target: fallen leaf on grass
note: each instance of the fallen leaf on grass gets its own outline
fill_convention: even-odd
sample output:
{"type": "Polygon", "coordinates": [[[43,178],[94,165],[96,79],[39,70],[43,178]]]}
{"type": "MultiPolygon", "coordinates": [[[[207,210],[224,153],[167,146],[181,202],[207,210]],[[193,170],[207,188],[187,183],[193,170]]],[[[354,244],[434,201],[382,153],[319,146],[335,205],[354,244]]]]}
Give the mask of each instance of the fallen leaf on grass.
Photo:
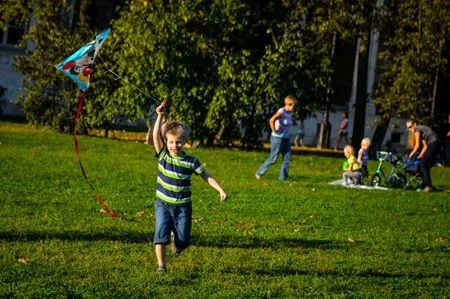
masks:
{"type": "Polygon", "coordinates": [[[192,222],[195,223],[203,221],[203,217],[197,217],[193,219],[192,222]]]}
{"type": "Polygon", "coordinates": [[[349,237],[347,238],[349,239],[347,239],[350,244],[355,244],[356,242],[353,238],[349,237]]]}
{"type": "Polygon", "coordinates": [[[146,212],[144,211],[138,211],[137,213],[136,211],[136,216],[141,217],[146,217],[150,215],[146,212]]]}
{"type": "Polygon", "coordinates": [[[18,262],[25,264],[30,263],[31,261],[30,259],[25,257],[20,257],[22,258],[18,258],[18,262]]]}
{"type": "Polygon", "coordinates": [[[436,242],[443,243],[447,243],[449,242],[446,238],[442,237],[439,237],[435,239],[436,242]]]}

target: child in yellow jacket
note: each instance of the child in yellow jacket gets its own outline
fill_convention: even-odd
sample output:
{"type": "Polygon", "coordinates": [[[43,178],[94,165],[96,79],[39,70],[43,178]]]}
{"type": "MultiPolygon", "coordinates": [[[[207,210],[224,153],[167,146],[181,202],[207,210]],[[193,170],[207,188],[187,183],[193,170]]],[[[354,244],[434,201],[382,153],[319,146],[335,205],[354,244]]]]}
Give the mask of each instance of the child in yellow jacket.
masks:
{"type": "Polygon", "coordinates": [[[360,184],[361,180],[361,167],[354,155],[354,149],[351,145],[347,145],[343,150],[344,154],[347,159],[346,162],[348,163],[344,163],[343,184],[346,185],[350,185],[348,184],[356,185],[360,184]]]}

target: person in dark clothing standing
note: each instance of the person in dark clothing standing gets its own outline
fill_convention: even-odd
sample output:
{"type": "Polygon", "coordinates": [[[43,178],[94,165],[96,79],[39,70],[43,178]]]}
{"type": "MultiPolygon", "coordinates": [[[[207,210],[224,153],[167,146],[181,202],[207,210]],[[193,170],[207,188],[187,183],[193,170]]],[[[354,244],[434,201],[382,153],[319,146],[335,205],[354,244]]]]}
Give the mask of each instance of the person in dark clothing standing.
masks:
{"type": "Polygon", "coordinates": [[[438,135],[433,131],[430,127],[422,125],[418,125],[414,120],[411,119],[406,122],[406,126],[409,132],[414,135],[415,143],[413,148],[409,155],[410,159],[414,157],[418,154],[417,159],[421,159],[420,167],[421,173],[423,177],[423,191],[428,192],[432,191],[432,184],[430,170],[432,166],[434,166],[436,159],[440,149],[440,143],[438,135]],[[421,144],[422,144],[422,148],[419,154],[418,152],[421,144]]]}

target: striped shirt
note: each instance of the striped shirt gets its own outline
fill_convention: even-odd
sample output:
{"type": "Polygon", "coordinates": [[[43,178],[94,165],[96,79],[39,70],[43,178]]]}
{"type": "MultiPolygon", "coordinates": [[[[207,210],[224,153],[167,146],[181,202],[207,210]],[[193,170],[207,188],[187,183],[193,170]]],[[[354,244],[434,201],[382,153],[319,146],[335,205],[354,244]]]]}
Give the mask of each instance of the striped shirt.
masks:
{"type": "Polygon", "coordinates": [[[156,155],[159,160],[158,165],[158,170],[156,188],[156,197],[170,204],[182,204],[191,202],[191,182],[190,177],[194,174],[200,175],[204,173],[204,169],[200,162],[195,158],[183,152],[178,156],[171,156],[167,148],[164,148],[160,153],[156,155]]]}

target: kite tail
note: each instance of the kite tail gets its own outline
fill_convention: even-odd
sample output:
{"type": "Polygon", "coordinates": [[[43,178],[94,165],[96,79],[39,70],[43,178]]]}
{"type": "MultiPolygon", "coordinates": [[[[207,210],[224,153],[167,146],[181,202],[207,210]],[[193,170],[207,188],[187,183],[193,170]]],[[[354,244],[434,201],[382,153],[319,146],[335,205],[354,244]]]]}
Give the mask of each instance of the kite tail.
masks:
{"type": "Polygon", "coordinates": [[[82,163],[80,154],[80,150],[77,137],[77,125],[81,112],[83,105],[83,104],[85,97],[86,90],[83,90],[79,98],[79,101],[76,116],[74,122],[74,132],[73,134],[75,150],[77,155],[82,174],[85,180],[93,191],[97,199],[103,207],[102,211],[109,215],[112,218],[117,216],[117,212],[110,210],[107,206],[107,202],[104,200],[102,198],[96,191],[94,187],[87,177],[85,170],[82,163]]]}

